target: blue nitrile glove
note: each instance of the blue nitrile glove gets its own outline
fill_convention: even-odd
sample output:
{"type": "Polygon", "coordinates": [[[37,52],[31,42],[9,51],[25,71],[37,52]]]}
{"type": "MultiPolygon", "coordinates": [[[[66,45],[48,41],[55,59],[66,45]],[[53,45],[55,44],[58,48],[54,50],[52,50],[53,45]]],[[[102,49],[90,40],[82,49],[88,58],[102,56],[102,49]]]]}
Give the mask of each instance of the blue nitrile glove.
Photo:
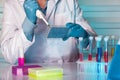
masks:
{"type": "Polygon", "coordinates": [[[37,19],[36,14],[36,10],[40,8],[36,0],[25,0],[24,4],[23,5],[27,18],[33,23],[35,24],[37,19]]]}
{"type": "Polygon", "coordinates": [[[120,44],[117,44],[115,50],[114,55],[112,59],[110,66],[109,64],[110,67],[108,72],[108,76],[107,80],[120,80],[120,44]]]}
{"type": "Polygon", "coordinates": [[[67,35],[62,39],[64,40],[66,40],[70,37],[75,37],[76,38],[83,37],[83,44],[84,42],[83,47],[87,47],[87,46],[89,43],[89,36],[87,32],[78,24],[71,23],[67,23],[66,26],[69,30],[67,35]]]}
{"type": "Polygon", "coordinates": [[[46,11],[46,8],[44,9],[41,8],[38,4],[37,0],[27,0],[25,1],[23,6],[27,17],[32,23],[36,24],[37,17],[36,16],[36,10],[39,10],[37,9],[41,10],[45,15],[46,11]]]}

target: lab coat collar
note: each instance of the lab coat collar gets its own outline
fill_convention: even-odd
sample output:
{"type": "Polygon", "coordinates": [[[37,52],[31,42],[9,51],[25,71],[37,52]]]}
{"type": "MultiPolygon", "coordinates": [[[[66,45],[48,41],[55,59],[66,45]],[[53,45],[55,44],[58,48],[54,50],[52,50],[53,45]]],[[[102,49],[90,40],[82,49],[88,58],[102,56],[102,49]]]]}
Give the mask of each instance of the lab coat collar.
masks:
{"type": "Polygon", "coordinates": [[[58,6],[56,4],[61,0],[48,0],[47,11],[47,16],[46,16],[48,20],[54,10],[55,6],[58,6]]]}

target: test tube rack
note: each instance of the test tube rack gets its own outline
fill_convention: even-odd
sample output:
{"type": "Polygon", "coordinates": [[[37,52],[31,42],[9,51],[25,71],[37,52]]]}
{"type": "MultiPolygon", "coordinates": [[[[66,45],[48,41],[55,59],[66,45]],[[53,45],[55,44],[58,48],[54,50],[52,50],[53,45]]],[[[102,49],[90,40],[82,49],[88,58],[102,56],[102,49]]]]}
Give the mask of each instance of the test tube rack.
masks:
{"type": "Polygon", "coordinates": [[[75,63],[77,63],[77,74],[80,76],[77,78],[80,78],[80,80],[106,80],[108,73],[110,63],[109,62],[107,63],[103,62],[89,61],[88,60],[84,61],[79,61],[79,60],[75,63]]]}

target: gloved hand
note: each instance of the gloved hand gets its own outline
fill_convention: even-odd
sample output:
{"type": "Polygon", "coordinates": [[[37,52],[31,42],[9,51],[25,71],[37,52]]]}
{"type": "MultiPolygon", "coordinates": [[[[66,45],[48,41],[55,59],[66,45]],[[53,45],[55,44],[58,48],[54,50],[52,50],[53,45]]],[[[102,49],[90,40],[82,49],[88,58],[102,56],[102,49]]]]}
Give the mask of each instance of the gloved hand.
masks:
{"type": "Polygon", "coordinates": [[[89,36],[87,32],[78,24],[71,23],[67,23],[66,26],[69,30],[67,34],[63,39],[64,40],[66,40],[70,37],[75,37],[76,38],[83,37],[83,44],[84,42],[83,47],[87,47],[87,46],[89,43],[89,36]]]}
{"type": "Polygon", "coordinates": [[[37,17],[36,16],[36,10],[39,9],[40,11],[40,6],[38,4],[36,0],[25,0],[24,4],[23,5],[27,18],[33,23],[36,24],[37,17]]]}

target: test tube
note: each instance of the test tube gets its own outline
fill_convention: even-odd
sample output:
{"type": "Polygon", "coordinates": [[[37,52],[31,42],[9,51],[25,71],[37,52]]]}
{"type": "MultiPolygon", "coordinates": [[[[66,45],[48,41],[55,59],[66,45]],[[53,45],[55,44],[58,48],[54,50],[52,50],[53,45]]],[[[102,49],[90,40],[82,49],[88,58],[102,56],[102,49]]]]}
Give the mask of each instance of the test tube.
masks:
{"type": "Polygon", "coordinates": [[[83,49],[82,44],[83,38],[81,36],[79,39],[79,60],[82,61],[83,61],[83,49]]]}
{"type": "Polygon", "coordinates": [[[115,44],[115,36],[111,36],[111,56],[112,58],[114,54],[115,44]]]}
{"type": "Polygon", "coordinates": [[[102,36],[98,36],[96,37],[95,38],[97,43],[97,47],[96,60],[97,62],[101,62],[102,54],[102,49],[101,44],[102,36]]]}
{"type": "Polygon", "coordinates": [[[89,49],[88,60],[91,61],[92,59],[92,49],[93,37],[91,35],[89,38],[90,42],[90,46],[89,44],[90,48],[89,49]]]}
{"type": "Polygon", "coordinates": [[[18,55],[19,53],[18,62],[19,67],[20,66],[24,66],[24,55],[23,48],[21,47],[17,48],[19,49],[18,52],[19,50],[18,55]]]}
{"type": "Polygon", "coordinates": [[[23,44],[22,46],[23,43],[21,37],[18,37],[18,42],[19,40],[18,44],[19,42],[18,49],[18,66],[24,66],[24,55],[23,44]]]}
{"type": "Polygon", "coordinates": [[[104,39],[104,62],[108,62],[108,44],[109,36],[106,36],[104,39]]]}

